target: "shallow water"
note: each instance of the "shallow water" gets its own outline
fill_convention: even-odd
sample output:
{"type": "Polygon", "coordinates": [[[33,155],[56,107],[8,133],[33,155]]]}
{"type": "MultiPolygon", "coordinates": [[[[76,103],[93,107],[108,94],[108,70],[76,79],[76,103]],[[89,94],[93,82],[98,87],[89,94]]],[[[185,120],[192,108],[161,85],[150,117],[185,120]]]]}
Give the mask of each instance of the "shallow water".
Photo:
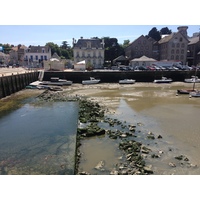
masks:
{"type": "Polygon", "coordinates": [[[74,174],[74,166],[75,162],[74,157],[75,153],[76,135],[78,112],[78,104],[74,102],[38,103],[27,102],[20,108],[0,118],[0,173],[3,174],[74,174]]]}
{"type": "MultiPolygon", "coordinates": [[[[153,165],[152,170],[153,168],[156,174],[200,174],[200,170],[198,166],[200,166],[200,135],[199,137],[200,129],[199,121],[200,105],[200,98],[189,98],[189,95],[176,95],[176,90],[184,87],[188,87],[191,85],[183,85],[178,83],[172,84],[146,84],[123,86],[108,88],[104,86],[99,87],[98,92],[90,90],[90,96],[97,99],[101,99],[103,104],[110,105],[110,108],[115,109],[115,116],[121,120],[133,123],[140,122],[145,125],[141,127],[144,132],[151,131],[157,135],[161,134],[164,138],[160,142],[151,146],[152,150],[158,151],[162,150],[164,153],[159,159],[151,160],[147,159],[145,163],[153,165]],[[180,155],[186,155],[192,165],[198,167],[183,166],[183,163],[175,161],[174,157],[180,155]],[[173,169],[168,163],[173,161],[177,166],[173,169]],[[103,99],[105,98],[106,102],[103,99]]],[[[82,145],[83,154],[85,152],[84,161],[80,164],[81,169],[92,173],[95,166],[95,163],[91,162],[93,159],[90,152],[94,152],[96,147],[92,145],[95,141],[89,140],[82,145]]],[[[107,158],[107,151],[114,155],[120,155],[118,148],[112,149],[111,148],[110,144],[105,144],[107,140],[105,135],[104,142],[104,146],[98,148],[103,150],[98,152],[95,154],[96,164],[98,163],[97,160],[106,160],[106,163],[115,163],[121,161],[119,160],[107,158]]]]}

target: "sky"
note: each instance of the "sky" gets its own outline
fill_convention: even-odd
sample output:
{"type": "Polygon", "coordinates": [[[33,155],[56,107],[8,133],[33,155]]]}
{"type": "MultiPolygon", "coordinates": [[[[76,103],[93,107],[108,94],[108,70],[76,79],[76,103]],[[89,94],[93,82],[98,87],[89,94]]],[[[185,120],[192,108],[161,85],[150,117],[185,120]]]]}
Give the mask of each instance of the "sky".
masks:
{"type": "MultiPolygon", "coordinates": [[[[150,30],[155,27],[159,30],[164,27],[168,27],[172,32],[176,32],[179,25],[0,25],[0,43],[7,44],[7,43],[15,45],[22,44],[26,46],[33,45],[44,45],[48,42],[52,42],[56,44],[61,45],[63,41],[67,41],[70,46],[72,46],[72,38],[75,38],[77,40],[82,36],[83,38],[88,39],[92,37],[100,37],[98,38],[107,37],[113,37],[118,39],[118,43],[123,44],[124,40],[128,40],[133,41],[142,35],[147,35],[150,30]]],[[[194,32],[199,32],[200,26],[196,25],[188,25],[188,36],[192,36],[194,32]]]]}

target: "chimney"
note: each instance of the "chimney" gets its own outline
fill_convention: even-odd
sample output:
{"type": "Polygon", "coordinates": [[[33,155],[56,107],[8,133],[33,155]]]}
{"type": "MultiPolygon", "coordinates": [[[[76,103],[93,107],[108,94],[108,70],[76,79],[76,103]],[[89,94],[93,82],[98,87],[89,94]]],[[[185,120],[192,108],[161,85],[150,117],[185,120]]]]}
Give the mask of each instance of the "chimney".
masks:
{"type": "Polygon", "coordinates": [[[187,32],[188,26],[180,26],[176,29],[178,29],[178,32],[181,32],[187,39],[188,37],[187,32]]]}

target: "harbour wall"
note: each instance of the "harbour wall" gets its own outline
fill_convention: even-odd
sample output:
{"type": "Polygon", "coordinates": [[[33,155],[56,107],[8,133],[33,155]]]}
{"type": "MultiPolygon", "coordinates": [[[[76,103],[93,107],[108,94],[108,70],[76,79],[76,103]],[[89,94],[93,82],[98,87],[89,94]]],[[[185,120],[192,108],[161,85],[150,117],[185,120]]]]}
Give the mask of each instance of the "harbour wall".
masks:
{"type": "MultiPolygon", "coordinates": [[[[163,75],[164,76],[168,78],[172,78],[173,81],[184,81],[185,78],[191,78],[195,73],[195,71],[94,71],[88,71],[86,72],[46,72],[45,71],[43,80],[46,81],[50,81],[51,77],[58,77],[61,79],[65,79],[73,81],[73,83],[81,83],[83,79],[84,80],[90,79],[90,77],[93,77],[101,80],[101,83],[117,83],[121,79],[133,79],[137,81],[135,82],[153,82],[155,78],[156,79],[160,79],[163,75]]],[[[196,74],[196,75],[200,77],[200,73],[198,70],[196,74]]]]}
{"type": "Polygon", "coordinates": [[[0,77],[0,99],[4,97],[8,96],[14,93],[23,89],[32,82],[38,80],[38,72],[27,72],[29,73],[17,74],[13,75],[13,74],[8,76],[4,76],[0,77]]]}

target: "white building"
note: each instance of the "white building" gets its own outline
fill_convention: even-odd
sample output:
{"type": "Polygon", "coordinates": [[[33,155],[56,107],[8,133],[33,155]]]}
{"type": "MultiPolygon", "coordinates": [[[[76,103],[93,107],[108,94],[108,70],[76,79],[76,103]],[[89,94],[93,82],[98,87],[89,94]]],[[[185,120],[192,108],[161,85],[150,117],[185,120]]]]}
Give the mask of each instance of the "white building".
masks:
{"type": "Polygon", "coordinates": [[[28,46],[30,47],[25,50],[24,60],[25,60],[27,65],[34,67],[40,66],[42,65],[42,61],[45,60],[47,61],[48,60],[51,58],[51,48],[48,46],[41,46],[37,45],[39,46],[28,46]]]}
{"type": "Polygon", "coordinates": [[[73,49],[74,59],[74,63],[77,63],[81,61],[85,60],[86,64],[85,62],[86,68],[89,64],[90,65],[95,69],[96,68],[101,68],[103,67],[104,59],[104,44],[101,39],[83,39],[81,36],[81,40],[80,38],[76,44],[73,40],[73,49]]]}

